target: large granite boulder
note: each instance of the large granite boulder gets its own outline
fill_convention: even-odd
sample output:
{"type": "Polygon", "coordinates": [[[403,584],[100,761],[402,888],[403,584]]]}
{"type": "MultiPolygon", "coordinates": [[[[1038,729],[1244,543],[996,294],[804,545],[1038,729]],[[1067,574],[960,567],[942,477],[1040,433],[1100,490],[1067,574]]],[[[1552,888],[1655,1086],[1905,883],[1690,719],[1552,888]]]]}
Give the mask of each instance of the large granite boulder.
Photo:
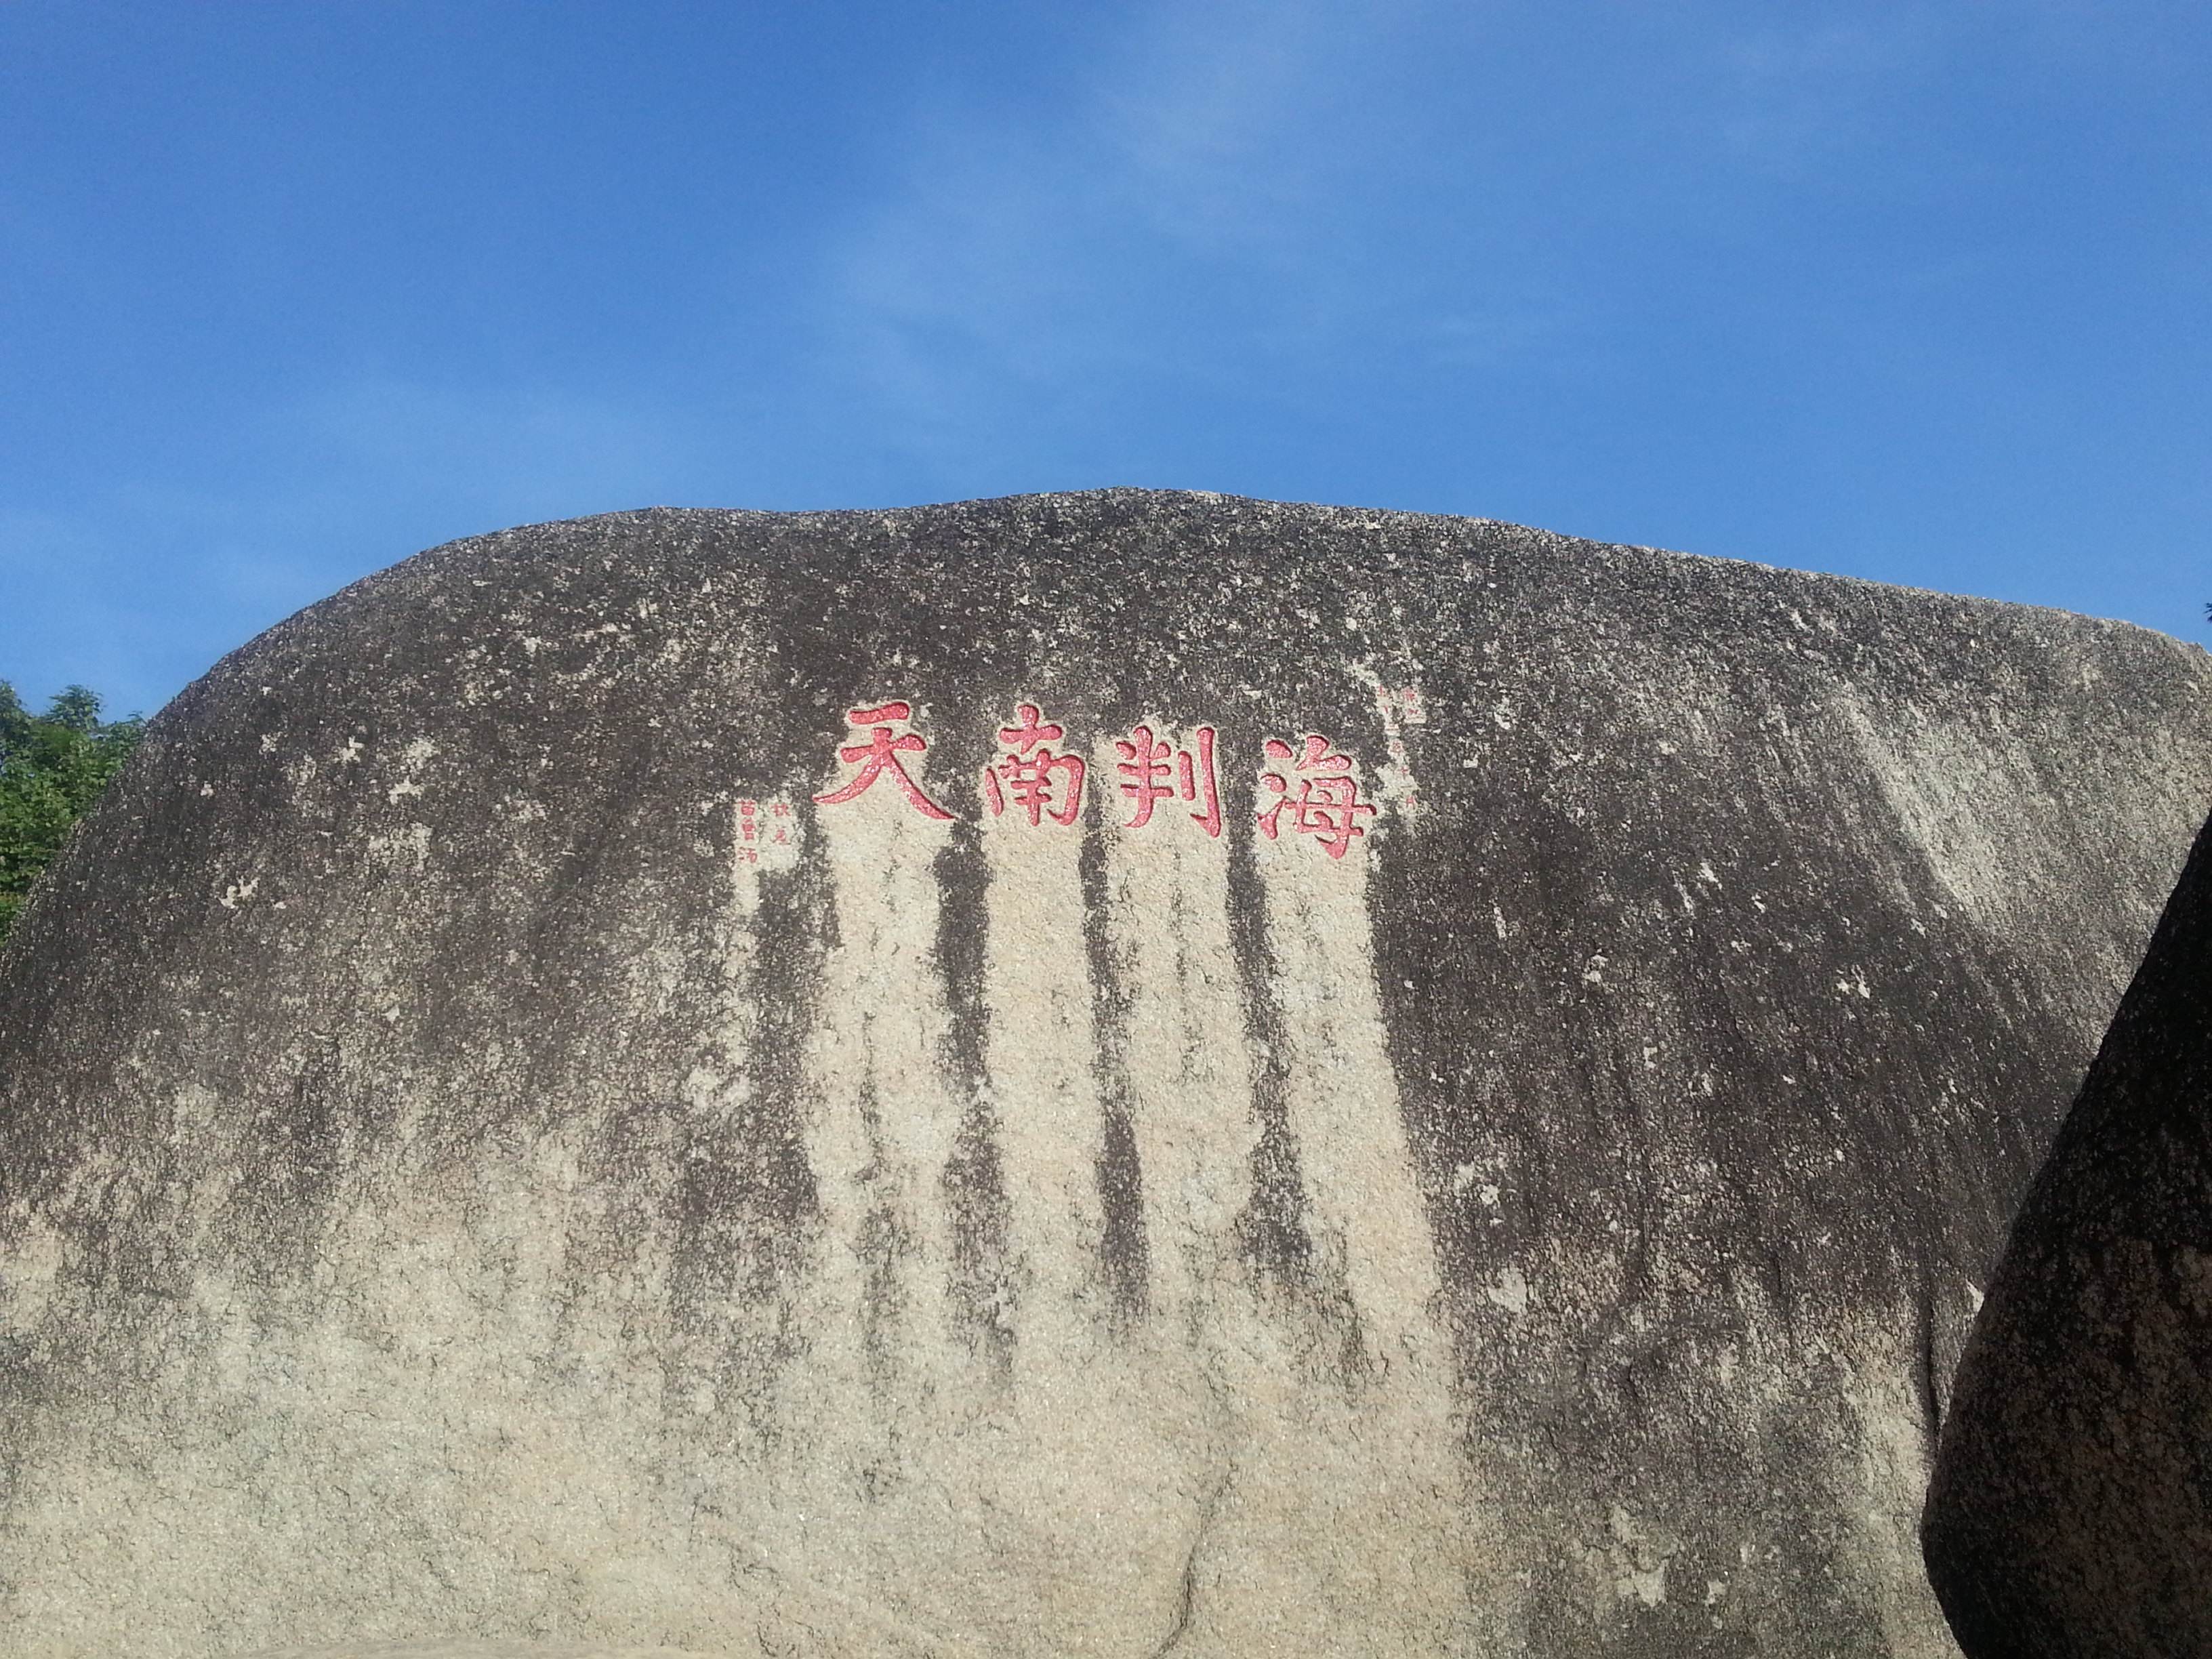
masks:
{"type": "Polygon", "coordinates": [[[1950,1370],[1987,1268],[2212,798],[2212,662],[2127,625],[1460,520],[1118,490],[878,514],[639,513],[505,532],[423,554],[311,609],[231,656],[178,700],[29,908],[0,971],[0,1652],[83,1658],[469,1637],[781,1654],[1944,1654],[1950,1646],[1919,1571],[1914,1526],[1950,1370]]]}
{"type": "Polygon", "coordinates": [[[2014,1225],[1958,1373],[1956,1406],[1944,1429],[1923,1526],[1928,1571],[1962,1646],[1972,1659],[2118,1659],[2212,1654],[2212,825],[2199,841],[2097,1058],[2014,1225]]]}

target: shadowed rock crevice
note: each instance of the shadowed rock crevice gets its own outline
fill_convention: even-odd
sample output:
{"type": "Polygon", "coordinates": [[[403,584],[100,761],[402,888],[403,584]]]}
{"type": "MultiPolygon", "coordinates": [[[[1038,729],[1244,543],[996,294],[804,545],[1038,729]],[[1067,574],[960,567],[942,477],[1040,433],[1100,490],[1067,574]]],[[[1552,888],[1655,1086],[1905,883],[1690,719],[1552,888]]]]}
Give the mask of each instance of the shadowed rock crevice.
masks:
{"type": "Polygon", "coordinates": [[[1173,1615],[1166,1634],[1153,1651],[1152,1659],[1165,1659],[1176,1651],[1192,1629],[1197,1608],[1201,1556],[1206,1548],[1216,1511],[1234,1478],[1234,1468],[1225,1468],[1201,1501],[1190,1543],[1184,1553],[1173,1615]]]}
{"type": "Polygon", "coordinates": [[[1960,1364],[1927,1501],[1923,1535],[1929,1575],[1968,1659],[2058,1659],[2058,1656],[2197,1653],[2212,1646],[2212,1491],[2205,1449],[2212,1441],[2212,826],[2201,834],[2136,976],[2014,1225],[1960,1364]]]}

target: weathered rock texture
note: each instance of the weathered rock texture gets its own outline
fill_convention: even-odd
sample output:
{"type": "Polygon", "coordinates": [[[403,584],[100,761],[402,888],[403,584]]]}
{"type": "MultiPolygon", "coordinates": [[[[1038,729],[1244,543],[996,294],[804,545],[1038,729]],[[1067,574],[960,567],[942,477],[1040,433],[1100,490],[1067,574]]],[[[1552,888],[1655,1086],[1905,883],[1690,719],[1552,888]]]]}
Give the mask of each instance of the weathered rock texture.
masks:
{"type": "Polygon", "coordinates": [[[410,559],[239,651],[176,702],[28,912],[0,971],[0,1653],[152,1656],[386,1638],[536,1638],[752,1654],[1933,1655],[1949,1651],[1914,1537],[1942,1395],[1980,1282],[2212,797],[2212,663],[2129,626],[1459,520],[1115,491],[879,514],[639,513],[491,535],[410,559]]]}
{"type": "Polygon", "coordinates": [[[1945,1427],[1925,1519],[1927,1567],[1961,1644],[1972,1659],[2091,1659],[2212,1654],[2212,827],[2207,827],[2095,1061],[2016,1222],[1957,1376],[1957,1409],[1945,1427]]]}
{"type": "Polygon", "coordinates": [[[453,1641],[349,1644],[333,1646],[264,1650],[244,1659],[708,1659],[704,1656],[663,1647],[644,1648],[609,1646],[601,1644],[461,1640],[453,1641]]]}

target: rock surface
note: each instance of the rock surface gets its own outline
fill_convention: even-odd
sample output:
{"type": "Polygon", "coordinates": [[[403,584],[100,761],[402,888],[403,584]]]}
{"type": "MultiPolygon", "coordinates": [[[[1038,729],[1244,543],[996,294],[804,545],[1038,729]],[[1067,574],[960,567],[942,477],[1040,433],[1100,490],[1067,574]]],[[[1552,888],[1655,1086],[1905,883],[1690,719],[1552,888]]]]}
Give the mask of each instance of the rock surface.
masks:
{"type": "Polygon", "coordinates": [[[1972,1659],[2212,1654],[2212,825],[2198,842],[2100,1053],[2014,1225],[1957,1377],[1957,1407],[1944,1431],[1923,1528],[1928,1570],[1961,1644],[1972,1659]]]}
{"type": "Polygon", "coordinates": [[[356,1644],[333,1646],[264,1650],[243,1659],[706,1659],[705,1656],[688,1654],[675,1649],[501,1641],[434,1641],[356,1644]]]}
{"type": "Polygon", "coordinates": [[[180,696],[27,910],[0,971],[0,1652],[116,1659],[424,1638],[665,1644],[714,1654],[1945,1654],[1951,1648],[1919,1571],[1914,1527],[1946,1382],[1981,1281],[2212,798],[2212,662],[2126,625],[1460,520],[1118,490],[879,514],[629,514],[487,536],[410,559],[264,635],[180,696]]]}

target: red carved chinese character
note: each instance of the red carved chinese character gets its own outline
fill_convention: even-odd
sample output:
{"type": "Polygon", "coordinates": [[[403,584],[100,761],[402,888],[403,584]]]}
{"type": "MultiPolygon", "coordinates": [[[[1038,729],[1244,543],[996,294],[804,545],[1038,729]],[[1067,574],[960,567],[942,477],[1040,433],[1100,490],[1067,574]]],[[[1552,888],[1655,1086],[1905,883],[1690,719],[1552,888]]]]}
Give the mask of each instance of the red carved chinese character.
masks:
{"type": "Polygon", "coordinates": [[[1166,782],[1172,770],[1168,762],[1171,746],[1163,740],[1156,740],[1149,726],[1138,726],[1128,740],[1116,740],[1115,748],[1122,758],[1117,769],[1124,780],[1121,790],[1135,801],[1135,814],[1125,828],[1142,827],[1149,823],[1156,799],[1173,795],[1172,787],[1166,782]]]}
{"type": "Polygon", "coordinates": [[[1050,745],[1065,737],[1062,726],[1042,721],[1038,706],[1024,702],[1017,709],[1018,726],[999,729],[1001,741],[1011,751],[983,771],[986,800],[994,816],[1005,811],[1006,789],[1012,792],[1016,805],[1026,809],[1030,825],[1036,827],[1046,811],[1063,827],[1073,823],[1080,810],[1086,770],[1085,763],[1075,754],[1056,753],[1050,745]]]}
{"type": "MultiPolygon", "coordinates": [[[[1331,859],[1341,859],[1354,840],[1368,832],[1358,821],[1361,815],[1374,816],[1377,808],[1360,799],[1358,781],[1351,774],[1352,762],[1347,756],[1331,752],[1329,742],[1321,735],[1309,734],[1293,769],[1302,775],[1297,795],[1291,794],[1291,779],[1273,769],[1263,773],[1260,782],[1277,799],[1257,815],[1261,831],[1271,839],[1277,837],[1280,816],[1289,810],[1293,832],[1317,836],[1331,859]]],[[[1294,755],[1288,743],[1271,738],[1265,744],[1265,754],[1273,761],[1291,761],[1294,755]]]]}
{"type": "Polygon", "coordinates": [[[852,800],[866,791],[879,775],[889,773],[909,803],[926,817],[948,821],[952,816],[926,796],[905,769],[898,757],[903,753],[921,753],[927,749],[926,739],[911,732],[893,738],[891,722],[905,722],[911,718],[911,706],[904,701],[895,701],[876,708],[849,710],[848,725],[871,727],[868,744],[840,747],[839,758],[848,764],[857,764],[861,768],[842,789],[812,797],[819,804],[840,804],[852,800]]]}
{"type": "Polygon", "coordinates": [[[1195,751],[1175,749],[1146,726],[1138,726],[1127,740],[1116,739],[1121,792],[1134,802],[1134,814],[1124,828],[1140,828],[1150,823],[1156,801],[1176,798],[1204,805],[1188,815],[1212,837],[1220,836],[1222,823],[1213,756],[1215,729],[1203,726],[1195,730],[1195,751]]]}

